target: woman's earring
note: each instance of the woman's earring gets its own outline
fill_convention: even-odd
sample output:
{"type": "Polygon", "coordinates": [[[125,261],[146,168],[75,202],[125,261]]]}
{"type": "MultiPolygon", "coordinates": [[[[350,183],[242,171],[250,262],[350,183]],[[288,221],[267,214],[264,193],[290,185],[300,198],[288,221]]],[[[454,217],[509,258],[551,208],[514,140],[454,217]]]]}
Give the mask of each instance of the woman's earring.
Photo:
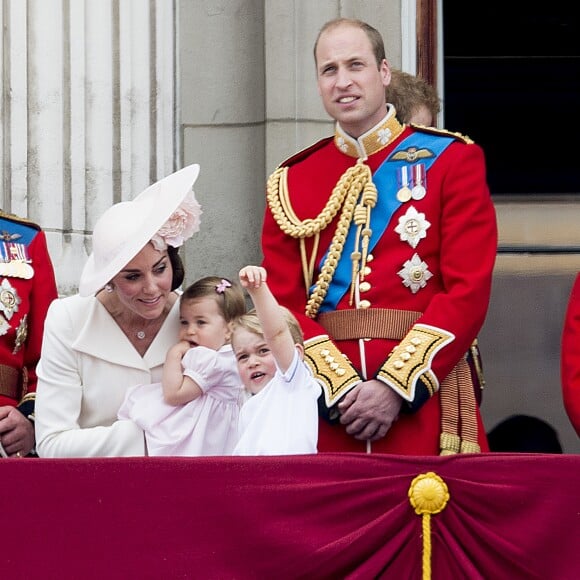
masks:
{"type": "Polygon", "coordinates": [[[112,293],[113,291],[113,285],[109,283],[105,285],[105,291],[108,293],[112,293]]]}

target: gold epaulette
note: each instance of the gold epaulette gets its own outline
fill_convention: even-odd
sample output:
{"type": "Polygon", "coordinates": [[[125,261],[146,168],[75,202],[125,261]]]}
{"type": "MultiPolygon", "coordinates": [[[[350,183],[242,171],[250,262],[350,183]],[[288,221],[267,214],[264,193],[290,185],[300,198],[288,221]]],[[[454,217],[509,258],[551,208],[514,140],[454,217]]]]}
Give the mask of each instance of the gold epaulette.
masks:
{"type": "Polygon", "coordinates": [[[334,137],[332,135],[331,137],[327,137],[320,140],[306,148],[298,152],[280,163],[279,167],[289,167],[301,161],[309,156],[309,155],[333,141],[334,137]]]}
{"type": "Polygon", "coordinates": [[[331,341],[327,334],[310,339],[305,342],[304,359],[316,380],[322,385],[328,409],[336,404],[342,397],[362,380],[346,356],[331,341]]]}
{"type": "Polygon", "coordinates": [[[5,212],[2,210],[0,210],[0,218],[9,220],[14,222],[23,224],[29,226],[38,230],[41,230],[41,227],[36,223],[26,218],[13,214],[5,212]]]}
{"type": "Polygon", "coordinates": [[[439,128],[433,127],[429,127],[417,124],[411,123],[410,126],[414,129],[418,131],[430,134],[452,137],[466,144],[473,144],[474,142],[471,138],[458,132],[454,132],[439,128]]]}

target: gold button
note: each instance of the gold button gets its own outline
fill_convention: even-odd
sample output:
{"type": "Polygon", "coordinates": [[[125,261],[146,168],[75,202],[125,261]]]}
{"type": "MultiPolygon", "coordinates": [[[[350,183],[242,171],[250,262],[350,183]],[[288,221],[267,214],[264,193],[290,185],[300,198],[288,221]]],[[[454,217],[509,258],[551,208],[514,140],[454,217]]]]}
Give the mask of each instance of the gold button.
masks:
{"type": "Polygon", "coordinates": [[[367,309],[371,306],[371,302],[367,300],[361,300],[358,307],[361,309],[367,309]]]}
{"type": "Polygon", "coordinates": [[[394,367],[397,369],[401,369],[404,365],[404,363],[402,361],[398,360],[394,362],[394,367]]]}
{"type": "Polygon", "coordinates": [[[374,256],[370,253],[369,253],[366,258],[367,262],[372,262],[374,258],[374,256]]]}
{"type": "Polygon", "coordinates": [[[370,283],[366,281],[360,283],[359,288],[361,292],[367,292],[371,287],[370,283]]]}
{"type": "Polygon", "coordinates": [[[372,271],[372,270],[369,266],[365,266],[363,270],[364,276],[366,277],[370,275],[372,271]]]}

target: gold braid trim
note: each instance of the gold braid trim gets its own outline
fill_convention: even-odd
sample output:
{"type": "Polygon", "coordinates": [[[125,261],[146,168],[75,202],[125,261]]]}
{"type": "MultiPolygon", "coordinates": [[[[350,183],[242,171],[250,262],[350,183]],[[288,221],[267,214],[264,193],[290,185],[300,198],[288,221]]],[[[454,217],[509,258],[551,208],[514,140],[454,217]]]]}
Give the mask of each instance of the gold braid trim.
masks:
{"type": "MultiPolygon", "coordinates": [[[[275,220],[284,233],[301,240],[307,237],[316,236],[330,224],[342,206],[342,212],[326,258],[306,307],[306,315],[311,318],[315,318],[326,295],[342,253],[347,234],[354,215],[357,200],[370,181],[372,185],[372,174],[369,167],[360,160],[355,165],[347,169],[335,186],[325,206],[318,216],[313,219],[299,220],[290,204],[287,182],[288,167],[278,168],[267,181],[267,202],[275,220]]],[[[307,291],[311,284],[314,268],[313,257],[308,262],[302,245],[301,249],[302,265],[307,291]]],[[[364,197],[364,202],[369,210],[364,212],[370,214],[370,209],[376,201],[376,188],[367,186],[367,192],[364,197]],[[372,202],[373,190],[375,198],[372,202]]],[[[315,239],[315,250],[317,247],[317,238],[315,239]]],[[[368,235],[366,230],[363,235],[368,235]]]]}
{"type": "Polygon", "coordinates": [[[366,266],[372,230],[370,227],[371,211],[376,205],[378,197],[378,192],[372,180],[372,175],[365,183],[360,201],[355,210],[354,217],[354,222],[357,227],[355,242],[353,252],[351,253],[352,271],[349,304],[353,305],[357,277],[359,277],[361,282],[364,280],[364,270],[366,266]]]}
{"type": "Polygon", "coordinates": [[[326,228],[337,214],[341,207],[354,177],[359,172],[357,164],[345,172],[333,190],[325,206],[318,216],[313,219],[299,220],[292,208],[289,198],[287,183],[288,166],[279,168],[269,177],[267,184],[267,202],[274,218],[282,231],[289,236],[300,239],[314,236],[326,228]]]}
{"type": "Polygon", "coordinates": [[[434,357],[439,350],[454,340],[454,335],[443,329],[417,323],[411,329],[398,345],[394,348],[388,358],[378,371],[377,378],[393,388],[404,399],[410,402],[414,400],[416,382],[421,375],[424,379],[431,396],[440,388],[437,379],[431,370],[431,364],[434,357]]]}
{"type": "Polygon", "coordinates": [[[322,335],[305,341],[304,359],[316,380],[321,384],[324,394],[327,407],[329,408],[336,404],[343,396],[362,380],[348,359],[326,335],[322,335]]]}
{"type": "MultiPolygon", "coordinates": [[[[306,315],[311,318],[315,318],[326,295],[338,264],[340,260],[349,228],[354,216],[357,200],[360,194],[365,188],[368,182],[372,182],[372,172],[360,159],[354,167],[357,171],[353,173],[353,179],[348,185],[348,190],[341,215],[326,258],[307,304],[306,309],[306,315]]],[[[353,269],[360,264],[360,253],[356,247],[351,257],[353,264],[353,269]]],[[[357,272],[353,271],[352,285],[354,286],[357,272]]],[[[339,185],[343,182],[341,177],[339,185]]]]}

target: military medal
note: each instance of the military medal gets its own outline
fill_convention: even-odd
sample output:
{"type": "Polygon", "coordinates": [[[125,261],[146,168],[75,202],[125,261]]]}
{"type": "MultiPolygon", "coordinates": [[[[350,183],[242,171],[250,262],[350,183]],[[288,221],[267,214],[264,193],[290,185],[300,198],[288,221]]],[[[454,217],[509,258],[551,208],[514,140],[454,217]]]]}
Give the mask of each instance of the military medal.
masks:
{"type": "Polygon", "coordinates": [[[408,202],[411,199],[412,195],[411,189],[408,186],[409,182],[409,178],[408,173],[409,170],[408,166],[403,165],[398,171],[398,178],[400,185],[399,189],[396,196],[398,201],[402,203],[408,202]]]}
{"type": "Polygon", "coordinates": [[[30,279],[33,277],[34,271],[31,265],[21,261],[13,261],[9,262],[0,262],[0,276],[13,277],[13,278],[30,279]]]}
{"type": "Polygon", "coordinates": [[[0,244],[0,275],[2,276],[26,279],[31,279],[34,274],[34,270],[31,265],[31,261],[28,254],[27,247],[23,244],[12,242],[7,242],[5,236],[0,244]]]}
{"type": "Polygon", "coordinates": [[[0,316],[0,336],[4,336],[8,332],[10,328],[10,324],[7,322],[5,318],[0,316]]]}
{"type": "Polygon", "coordinates": [[[1,310],[9,321],[14,313],[18,311],[21,300],[16,291],[7,279],[4,278],[0,286],[0,312],[1,310]]]}
{"type": "Polygon", "coordinates": [[[426,189],[424,185],[426,181],[425,173],[425,168],[424,164],[420,163],[413,167],[413,183],[415,184],[412,189],[411,192],[412,199],[416,200],[420,200],[424,198],[426,194],[426,189]]]}

